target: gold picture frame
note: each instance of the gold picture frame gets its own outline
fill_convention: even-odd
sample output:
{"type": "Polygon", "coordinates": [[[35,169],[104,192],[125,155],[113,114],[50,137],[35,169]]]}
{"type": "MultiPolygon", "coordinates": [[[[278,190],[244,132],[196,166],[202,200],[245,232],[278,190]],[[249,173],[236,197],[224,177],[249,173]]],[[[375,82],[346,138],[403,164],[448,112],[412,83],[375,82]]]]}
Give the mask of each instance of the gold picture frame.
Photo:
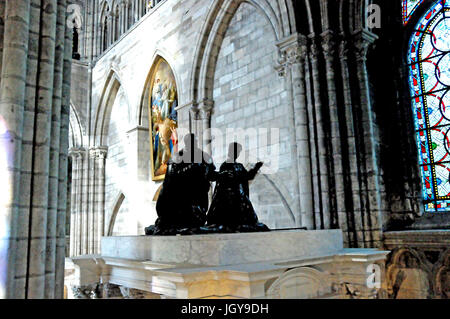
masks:
{"type": "Polygon", "coordinates": [[[160,181],[164,179],[167,168],[167,163],[170,159],[173,153],[178,151],[178,138],[177,134],[178,122],[176,108],[178,105],[178,91],[173,71],[165,59],[159,58],[154,65],[150,80],[148,99],[149,128],[150,140],[151,176],[153,181],[160,181]]]}

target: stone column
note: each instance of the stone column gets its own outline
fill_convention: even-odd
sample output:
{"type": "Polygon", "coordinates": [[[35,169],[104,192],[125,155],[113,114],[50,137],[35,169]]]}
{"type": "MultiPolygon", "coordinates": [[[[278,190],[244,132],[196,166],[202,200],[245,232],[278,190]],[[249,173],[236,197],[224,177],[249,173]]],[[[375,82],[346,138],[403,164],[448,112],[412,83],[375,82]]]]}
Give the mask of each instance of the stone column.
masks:
{"type": "Polygon", "coordinates": [[[63,77],[65,34],[66,10],[66,0],[58,2],[57,15],[57,23],[55,43],[56,47],[54,68],[53,95],[51,121],[50,165],[48,195],[49,206],[47,224],[46,262],[46,270],[45,299],[51,299],[55,297],[55,292],[54,288],[55,284],[56,256],[56,246],[58,209],[59,195],[60,152],[61,134],[61,112],[63,77]]]}
{"type": "Polygon", "coordinates": [[[312,143],[317,143],[317,179],[314,183],[318,183],[319,188],[321,205],[320,216],[316,216],[316,227],[328,229],[330,227],[329,216],[330,212],[329,197],[329,179],[328,172],[326,142],[325,144],[326,134],[323,125],[322,106],[321,95],[320,97],[321,87],[319,69],[318,65],[319,61],[319,53],[316,42],[315,35],[311,34],[309,37],[311,42],[310,45],[310,61],[311,65],[310,69],[312,80],[312,84],[311,88],[312,92],[311,96],[314,100],[313,105],[314,109],[313,111],[315,126],[315,133],[316,137],[314,137],[312,143]]]}
{"type": "Polygon", "coordinates": [[[117,41],[118,35],[117,33],[118,29],[118,25],[117,27],[118,20],[117,18],[118,12],[114,10],[113,9],[111,13],[112,17],[112,24],[111,35],[112,33],[111,40],[111,44],[112,44],[117,41]]]}
{"type": "Polygon", "coordinates": [[[124,7],[125,13],[124,11],[125,17],[124,25],[125,29],[125,33],[130,27],[130,23],[129,10],[130,4],[127,0],[127,2],[124,2],[125,8],[124,7]]]}
{"type": "Polygon", "coordinates": [[[356,207],[359,202],[360,204],[360,183],[357,154],[354,125],[353,106],[351,92],[350,80],[348,64],[348,44],[346,40],[342,39],[339,46],[339,54],[343,87],[344,105],[345,123],[342,124],[345,125],[347,142],[349,167],[349,181],[350,185],[348,185],[352,192],[352,202],[348,204],[347,210],[349,211],[347,215],[347,234],[348,238],[343,242],[347,242],[349,247],[357,248],[358,244],[358,239],[355,224],[355,214],[360,213],[360,206],[356,207]]]}
{"type": "Polygon", "coordinates": [[[78,238],[78,211],[77,209],[79,205],[77,201],[78,197],[78,193],[80,180],[80,170],[82,158],[82,153],[80,149],[75,149],[73,148],[68,152],[72,159],[72,177],[71,200],[71,216],[70,239],[70,257],[76,256],[79,254],[77,246],[78,238]]]}
{"type": "Polygon", "coordinates": [[[97,200],[97,210],[96,221],[97,225],[95,226],[96,230],[96,238],[94,238],[94,253],[98,254],[100,251],[101,238],[105,233],[105,166],[107,154],[107,147],[98,147],[96,153],[96,161],[97,173],[96,182],[97,190],[96,188],[97,200]]]}
{"type": "Polygon", "coordinates": [[[200,105],[200,111],[199,113],[202,125],[202,137],[201,142],[199,138],[199,144],[202,143],[202,150],[212,156],[212,146],[211,141],[212,143],[211,128],[211,116],[214,102],[209,100],[203,100],[200,105]]]}
{"type": "Polygon", "coordinates": [[[81,211],[80,209],[81,225],[80,223],[81,228],[80,232],[81,238],[81,254],[83,255],[88,254],[88,243],[89,223],[88,219],[89,215],[89,196],[88,198],[89,193],[90,163],[89,150],[85,150],[83,155],[82,172],[82,187],[80,195],[81,195],[81,211]]]}
{"type": "Polygon", "coordinates": [[[114,17],[112,11],[112,10],[106,15],[108,16],[107,21],[107,41],[107,45],[105,49],[104,50],[108,49],[114,41],[113,38],[114,31],[113,27],[113,23],[114,17]]]}
{"type": "MultiPolygon", "coordinates": [[[[61,149],[65,144],[59,142],[68,138],[68,130],[62,130],[63,107],[61,98],[70,90],[63,90],[63,75],[71,66],[65,64],[66,0],[13,0],[5,2],[4,13],[5,20],[0,88],[0,117],[2,125],[0,145],[6,157],[0,161],[5,177],[3,195],[0,202],[4,220],[0,221],[8,233],[1,235],[2,247],[6,247],[6,254],[0,258],[8,263],[1,267],[1,281],[0,297],[17,298],[53,298],[57,296],[57,276],[64,272],[60,262],[58,228],[60,205],[60,179],[67,175],[67,170],[60,170],[60,163],[65,160],[61,155],[61,149]]],[[[63,240],[62,247],[63,255],[65,243],[63,240]]]]}
{"type": "MultiPolygon", "coordinates": [[[[27,265],[27,259],[26,250],[16,251],[16,236],[28,235],[24,224],[24,229],[18,229],[19,213],[20,178],[22,145],[23,120],[25,92],[27,69],[27,62],[29,34],[30,8],[30,0],[8,0],[4,8],[4,26],[2,63],[0,87],[0,119],[1,123],[0,142],[0,172],[5,176],[1,184],[5,185],[0,196],[0,223],[7,232],[0,234],[0,243],[4,249],[0,251],[0,260],[7,262],[0,271],[4,273],[0,277],[0,298],[11,298],[16,296],[14,275],[16,265],[27,265]]],[[[22,298],[25,293],[24,285],[20,290],[18,298],[22,298]]]]}
{"type": "Polygon", "coordinates": [[[95,220],[96,210],[95,203],[97,195],[96,192],[96,177],[97,173],[96,164],[96,156],[95,149],[91,148],[89,151],[89,155],[88,159],[89,163],[88,174],[88,188],[86,192],[86,196],[88,201],[88,210],[86,211],[87,217],[86,221],[87,235],[87,241],[86,254],[94,254],[94,242],[96,238],[95,220]]]}
{"type": "Polygon", "coordinates": [[[297,159],[298,189],[300,214],[298,222],[298,226],[303,226],[309,229],[314,229],[314,216],[311,163],[310,146],[309,142],[308,115],[306,96],[305,79],[305,67],[307,51],[307,40],[302,36],[296,35],[286,40],[279,43],[279,48],[281,52],[281,67],[280,72],[288,77],[288,84],[291,88],[292,102],[293,109],[292,110],[295,144],[294,151],[294,155],[297,159]]]}
{"type": "Polygon", "coordinates": [[[83,232],[82,223],[82,211],[83,207],[82,203],[84,186],[83,188],[84,178],[84,171],[85,153],[86,153],[84,149],[79,149],[79,157],[77,163],[77,179],[76,198],[75,202],[76,210],[76,215],[74,227],[76,228],[75,233],[75,255],[77,256],[83,254],[82,249],[82,236],[83,232]]]}
{"type": "Polygon", "coordinates": [[[128,22],[127,13],[127,8],[126,3],[127,2],[123,1],[121,3],[121,15],[122,19],[121,28],[121,34],[124,34],[127,30],[127,20],[128,22]]]}
{"type": "MultiPolygon", "coordinates": [[[[199,127],[200,125],[199,126],[200,111],[197,105],[192,105],[189,111],[190,115],[190,122],[189,129],[191,133],[195,134],[195,136],[199,137],[201,133],[201,128],[199,127]]],[[[201,141],[200,139],[199,142],[201,141]]]]}
{"type": "Polygon", "coordinates": [[[382,187],[377,155],[378,154],[377,145],[379,145],[379,138],[374,116],[375,116],[371,101],[366,62],[367,58],[367,52],[371,44],[377,39],[376,35],[366,30],[362,30],[354,33],[353,38],[356,50],[356,63],[358,80],[360,92],[360,110],[361,122],[364,130],[363,135],[363,150],[365,157],[365,186],[367,194],[366,201],[366,209],[365,222],[363,226],[366,234],[366,246],[372,246],[375,242],[379,242],[381,239],[379,235],[381,225],[373,225],[371,220],[382,221],[384,209],[382,199],[384,190],[382,187]],[[378,233],[374,239],[374,231],[378,233]],[[378,218],[371,218],[372,215],[378,218]]]}
{"type": "MultiPolygon", "coordinates": [[[[40,35],[40,43],[41,47],[39,52],[38,59],[39,66],[38,71],[35,125],[35,136],[33,154],[33,162],[31,216],[31,237],[29,263],[29,272],[27,298],[36,299],[41,299],[45,297],[46,250],[46,242],[47,236],[53,236],[47,233],[47,229],[49,202],[49,172],[51,164],[50,161],[50,143],[52,107],[52,102],[54,82],[55,41],[56,33],[56,20],[57,0],[43,0],[41,7],[46,9],[41,12],[42,21],[47,22],[41,24],[40,35]]],[[[49,222],[54,222],[51,218],[49,222]]]]}
{"type": "Polygon", "coordinates": [[[339,120],[339,115],[337,105],[337,99],[335,81],[336,81],[334,69],[335,42],[333,38],[333,32],[329,30],[321,34],[322,40],[322,47],[324,55],[326,68],[326,77],[328,96],[328,105],[330,121],[330,138],[332,154],[328,157],[332,160],[331,169],[333,173],[332,180],[334,190],[334,194],[330,194],[332,201],[335,207],[330,208],[330,228],[339,228],[339,215],[346,213],[344,182],[344,175],[342,159],[342,151],[341,138],[339,129],[340,125],[339,120]]]}

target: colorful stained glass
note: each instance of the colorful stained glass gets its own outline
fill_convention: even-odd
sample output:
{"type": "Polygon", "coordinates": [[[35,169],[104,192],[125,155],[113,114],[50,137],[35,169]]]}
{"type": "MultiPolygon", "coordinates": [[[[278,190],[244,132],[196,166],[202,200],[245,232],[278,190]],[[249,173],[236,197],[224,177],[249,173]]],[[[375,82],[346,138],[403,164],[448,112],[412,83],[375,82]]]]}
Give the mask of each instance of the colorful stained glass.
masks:
{"type": "Polygon", "coordinates": [[[430,212],[450,211],[450,0],[440,0],[435,3],[423,16],[418,23],[410,41],[408,56],[410,90],[415,123],[416,136],[423,187],[423,196],[425,211],[430,212]]]}
{"type": "Polygon", "coordinates": [[[425,0],[402,0],[403,4],[402,8],[403,12],[403,24],[406,25],[414,12],[425,0]]]}

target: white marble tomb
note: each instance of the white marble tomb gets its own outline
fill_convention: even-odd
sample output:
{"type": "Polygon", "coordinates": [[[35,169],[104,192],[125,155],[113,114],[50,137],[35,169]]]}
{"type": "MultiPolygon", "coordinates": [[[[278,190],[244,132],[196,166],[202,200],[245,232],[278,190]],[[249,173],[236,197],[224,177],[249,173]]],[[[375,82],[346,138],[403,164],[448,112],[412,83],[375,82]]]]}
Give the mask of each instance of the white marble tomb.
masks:
{"type": "Polygon", "coordinates": [[[377,278],[381,286],[368,284],[375,263],[383,271],[385,258],[388,252],[372,249],[343,249],[342,230],[319,230],[315,231],[293,230],[262,233],[221,234],[187,236],[163,236],[107,237],[102,238],[101,255],[88,255],[67,259],[68,270],[72,269],[66,277],[66,287],[82,287],[99,283],[103,284],[108,283],[160,295],[163,298],[346,298],[350,297],[367,298],[376,298],[383,290],[384,274],[380,273],[377,278]]]}

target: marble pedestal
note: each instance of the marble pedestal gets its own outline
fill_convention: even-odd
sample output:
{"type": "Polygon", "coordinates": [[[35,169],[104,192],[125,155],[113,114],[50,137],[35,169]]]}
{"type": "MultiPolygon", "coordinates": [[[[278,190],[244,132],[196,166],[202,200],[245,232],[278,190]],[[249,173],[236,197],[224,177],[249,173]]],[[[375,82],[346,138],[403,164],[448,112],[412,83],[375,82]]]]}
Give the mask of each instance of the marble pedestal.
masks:
{"type": "Polygon", "coordinates": [[[389,252],[369,249],[343,249],[342,231],[338,230],[306,231],[276,231],[264,233],[221,234],[189,236],[169,236],[103,237],[102,242],[102,253],[98,256],[82,256],[69,260],[74,270],[69,283],[74,287],[78,281],[82,287],[99,284],[111,284],[159,295],[165,298],[347,298],[351,297],[372,298],[380,295],[384,279],[384,259],[389,252]]]}

